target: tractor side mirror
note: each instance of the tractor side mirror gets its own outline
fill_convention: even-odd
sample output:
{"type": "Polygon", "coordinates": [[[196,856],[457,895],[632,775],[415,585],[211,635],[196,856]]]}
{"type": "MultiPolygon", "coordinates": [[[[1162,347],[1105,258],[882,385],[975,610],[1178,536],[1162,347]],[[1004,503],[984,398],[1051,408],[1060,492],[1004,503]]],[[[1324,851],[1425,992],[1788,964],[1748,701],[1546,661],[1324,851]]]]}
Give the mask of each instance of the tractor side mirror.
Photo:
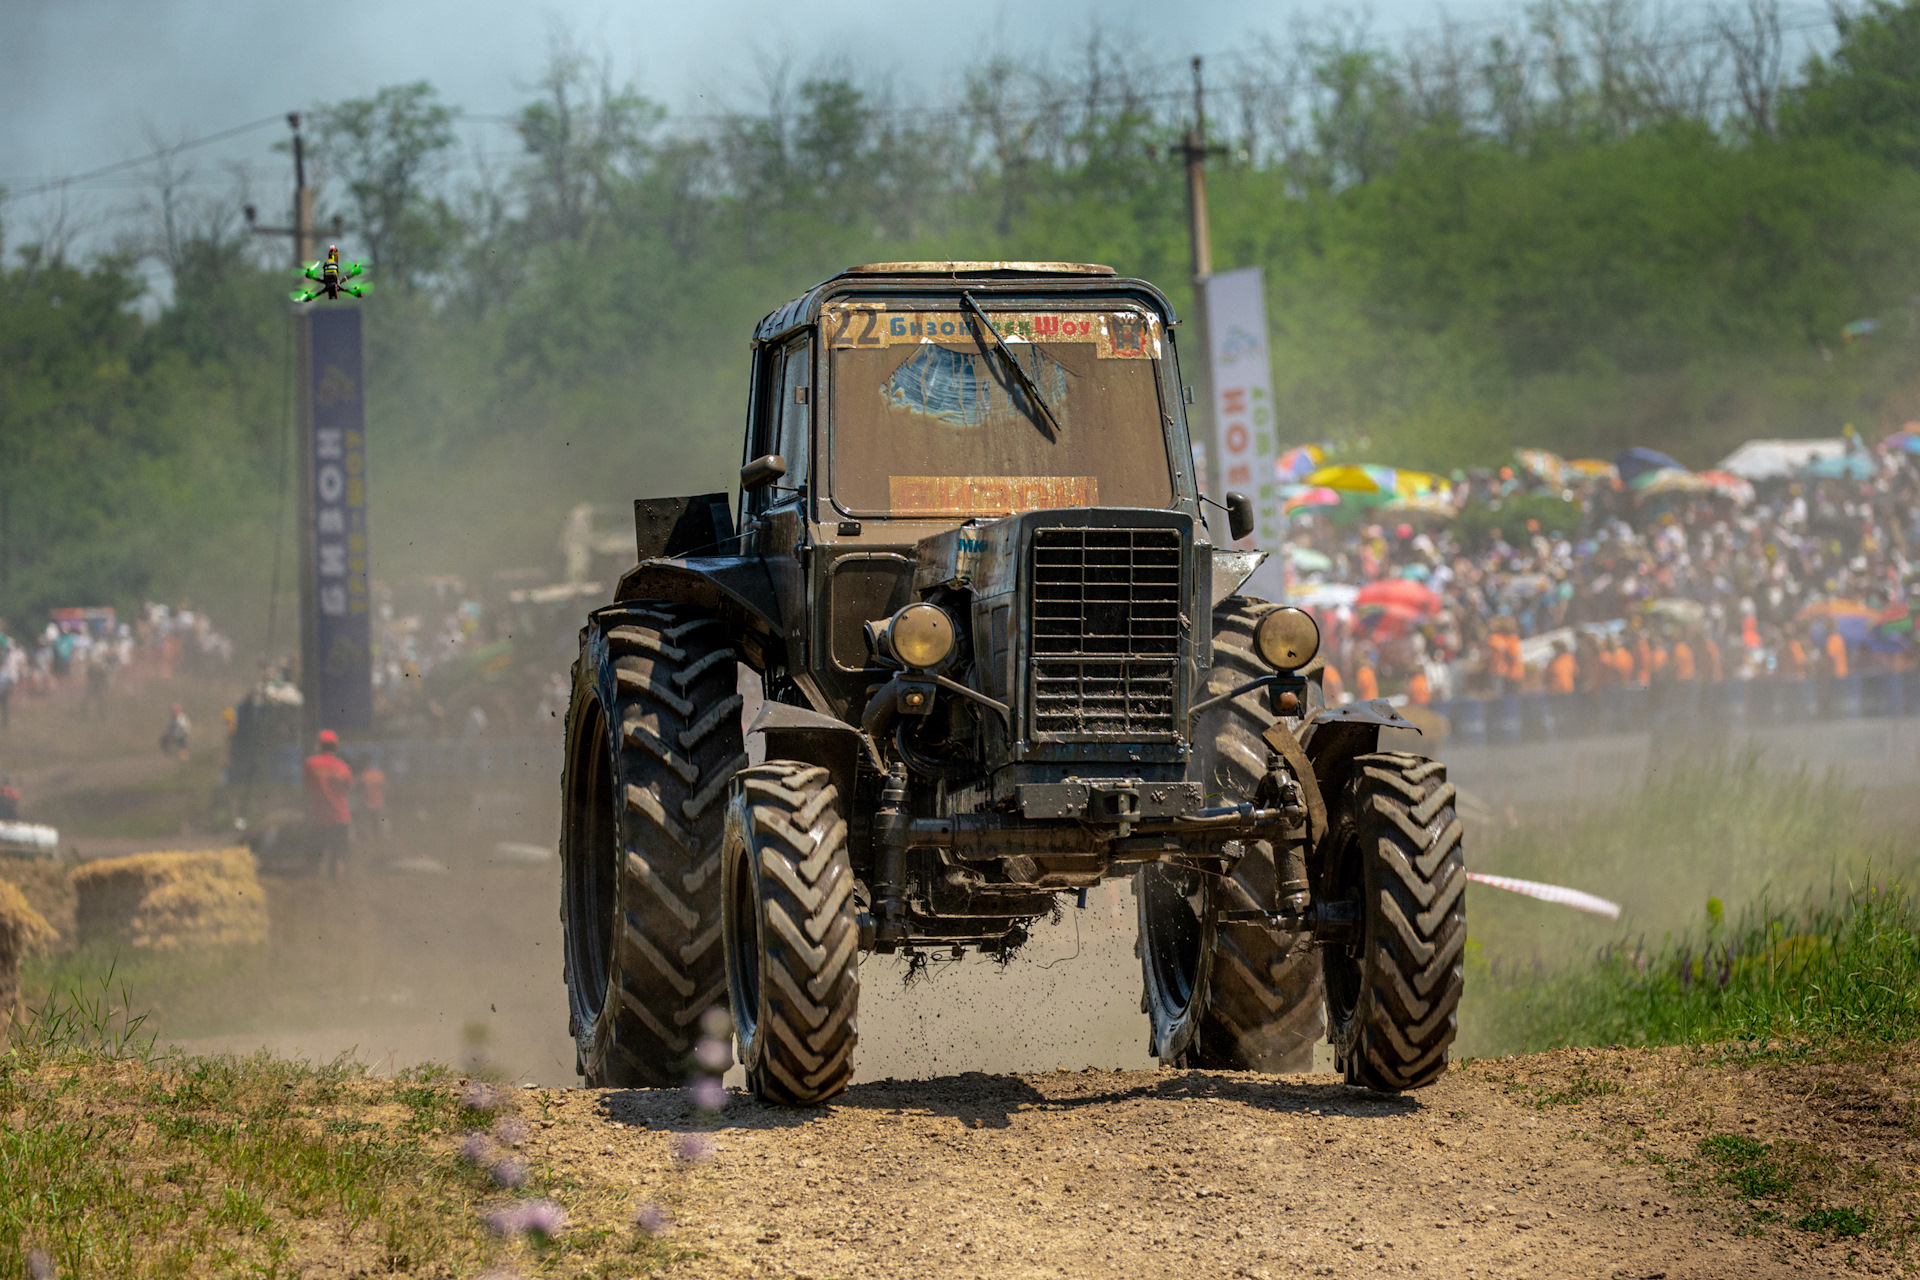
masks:
{"type": "Polygon", "coordinates": [[[770,487],[787,474],[787,463],[781,455],[769,454],[753,460],[740,469],[740,480],[743,491],[751,493],[770,487]]]}
{"type": "Polygon", "coordinates": [[[1225,506],[1227,511],[1230,535],[1233,541],[1237,541],[1250,535],[1254,530],[1256,522],[1253,508],[1250,498],[1244,493],[1229,492],[1226,496],[1225,506]]]}

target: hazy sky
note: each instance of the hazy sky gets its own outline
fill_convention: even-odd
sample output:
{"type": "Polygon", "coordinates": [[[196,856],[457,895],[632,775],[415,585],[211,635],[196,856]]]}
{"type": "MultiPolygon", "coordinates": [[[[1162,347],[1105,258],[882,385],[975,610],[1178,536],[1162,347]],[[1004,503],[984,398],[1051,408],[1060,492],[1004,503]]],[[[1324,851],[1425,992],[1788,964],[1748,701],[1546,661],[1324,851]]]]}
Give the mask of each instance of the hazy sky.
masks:
{"type": "MultiPolygon", "coordinates": [[[[995,51],[1069,59],[1092,27],[1137,41],[1150,58],[1171,60],[1244,48],[1252,34],[1286,35],[1303,12],[1323,20],[1343,7],[1303,0],[1059,0],[1047,4],[720,0],[673,4],[566,0],[541,5],[489,0],[345,0],[324,4],[255,0],[0,0],[0,183],[17,196],[0,207],[10,243],[19,244],[51,210],[49,198],[24,198],[36,183],[128,160],[154,148],[272,117],[274,124],[185,156],[205,191],[230,191],[232,165],[248,167],[262,209],[278,209],[287,188],[286,161],[270,148],[285,135],[283,112],[425,78],[452,104],[476,114],[506,114],[525,101],[557,30],[611,59],[616,73],[677,113],[756,106],[762,66],[786,57],[802,70],[839,58],[858,75],[883,75],[903,99],[922,87],[935,98],[952,84],[955,70],[995,51]]],[[[1371,0],[1353,6],[1381,36],[1518,13],[1514,0],[1371,0]]],[[[100,224],[138,199],[144,177],[137,171],[73,188],[72,202],[82,220],[100,224]]],[[[517,141],[501,124],[464,124],[465,149],[511,154],[517,141]]],[[[1668,0],[1667,11],[1697,20],[1710,0],[1668,0]]]]}
{"type": "MultiPolygon", "coordinates": [[[[149,152],[155,138],[170,143],[406,80],[427,79],[452,103],[474,113],[506,113],[525,100],[557,28],[611,57],[616,71],[677,112],[754,105],[762,63],[787,55],[803,68],[843,54],[856,72],[883,72],[904,97],[922,82],[935,94],[950,83],[954,70],[992,50],[1067,56],[1093,25],[1135,37],[1155,57],[1230,52],[1255,31],[1286,32],[1296,11],[1294,0],[1060,0],[1047,4],[910,4],[820,0],[806,4],[751,0],[626,4],[576,0],[541,5],[485,0],[345,0],[323,5],[238,0],[7,0],[0,4],[0,182],[16,192],[50,177],[76,174],[149,152]]],[[[209,179],[223,161],[274,162],[269,145],[285,134],[275,127],[194,153],[209,179]]],[[[1433,0],[1373,0],[1371,21],[1381,32],[1431,25],[1443,11],[1433,0]]],[[[510,150],[514,139],[498,126],[473,125],[469,143],[510,150]]],[[[1508,10],[1489,0],[1456,0],[1444,12],[1465,19],[1508,10]]],[[[109,207],[130,181],[94,184],[90,202],[109,207]]],[[[25,211],[18,200],[5,211],[12,222],[25,211]]]]}

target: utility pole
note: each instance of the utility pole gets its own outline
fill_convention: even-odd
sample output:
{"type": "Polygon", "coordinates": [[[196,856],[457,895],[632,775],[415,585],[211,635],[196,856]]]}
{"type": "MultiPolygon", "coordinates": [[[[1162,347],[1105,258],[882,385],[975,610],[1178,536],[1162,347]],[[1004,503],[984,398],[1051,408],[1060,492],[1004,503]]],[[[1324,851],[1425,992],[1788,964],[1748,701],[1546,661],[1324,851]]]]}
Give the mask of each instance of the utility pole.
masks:
{"type": "MultiPolygon", "coordinates": [[[[256,234],[291,237],[293,252],[293,264],[296,270],[304,270],[306,264],[316,259],[314,218],[314,192],[307,182],[300,114],[293,111],[286,116],[292,132],[292,151],[295,169],[296,185],[293,207],[293,225],[288,227],[261,226],[257,224],[257,208],[251,204],[246,205],[244,211],[249,226],[256,234]]],[[[343,229],[342,219],[337,214],[332,221],[332,231],[336,239],[343,229]]]]}
{"type": "Polygon", "coordinates": [[[1195,394],[1188,418],[1190,436],[1205,448],[1207,474],[1201,480],[1208,492],[1218,497],[1220,478],[1216,444],[1212,432],[1212,383],[1206,317],[1206,289],[1212,269],[1204,167],[1207,157],[1226,154],[1226,147],[1207,145],[1201,56],[1193,57],[1194,122],[1181,145],[1170,149],[1186,163],[1194,298],[1193,321],[1196,348],[1190,373],[1195,394]]]}

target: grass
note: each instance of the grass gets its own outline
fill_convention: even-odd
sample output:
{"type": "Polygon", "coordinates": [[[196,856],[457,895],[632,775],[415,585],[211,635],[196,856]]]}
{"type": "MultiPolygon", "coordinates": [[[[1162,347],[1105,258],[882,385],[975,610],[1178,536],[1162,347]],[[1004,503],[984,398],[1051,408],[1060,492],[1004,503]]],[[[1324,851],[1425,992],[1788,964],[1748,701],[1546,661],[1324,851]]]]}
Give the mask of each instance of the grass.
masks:
{"type": "Polygon", "coordinates": [[[1865,826],[1861,793],[1799,771],[1778,772],[1750,753],[1730,759],[1706,758],[1666,770],[1643,791],[1612,804],[1497,837],[1477,867],[1589,888],[1622,901],[1627,910],[1617,924],[1485,890],[1473,893],[1462,1050],[1471,1055],[1534,1051],[1557,1046],[1799,1040],[1899,1040],[1920,1037],[1920,909],[1903,885],[1913,859],[1865,826]],[[1723,901],[1750,903],[1730,921],[1723,901]]]}
{"type": "Polygon", "coordinates": [[[1920,905],[1897,883],[1868,880],[1837,888],[1829,899],[1786,910],[1763,902],[1730,927],[1708,915],[1704,929],[1651,951],[1621,944],[1587,966],[1502,980],[1486,970],[1478,973],[1481,1014],[1499,1019],[1505,1034],[1530,1049],[1564,1045],[1895,1042],[1920,1038],[1920,905]]]}
{"type": "Polygon", "coordinates": [[[58,994],[14,1026],[0,1061],[0,1280],[24,1280],[37,1251],[64,1277],[295,1276],[307,1271],[465,1276],[502,1261],[541,1274],[632,1275],[652,1270],[682,1254],[638,1230],[593,1227],[554,1242],[489,1235],[482,1214],[520,1194],[566,1197],[567,1182],[536,1168],[523,1192],[511,1195],[455,1153],[462,1132],[486,1128],[497,1119],[494,1100],[476,1110],[445,1068],[422,1068],[392,1080],[370,1080],[361,1065],[343,1060],[317,1065],[276,1059],[156,1057],[142,1017],[131,1012],[109,979],[58,994]]]}

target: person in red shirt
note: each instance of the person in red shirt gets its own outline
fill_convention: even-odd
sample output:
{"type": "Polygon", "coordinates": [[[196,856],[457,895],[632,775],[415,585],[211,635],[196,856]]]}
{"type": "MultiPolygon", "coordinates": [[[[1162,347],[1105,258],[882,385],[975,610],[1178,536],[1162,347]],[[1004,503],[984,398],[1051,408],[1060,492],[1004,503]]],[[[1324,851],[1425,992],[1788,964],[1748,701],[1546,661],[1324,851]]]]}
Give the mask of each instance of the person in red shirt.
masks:
{"type": "Polygon", "coordinates": [[[304,782],[308,799],[309,825],[320,869],[333,878],[339,878],[344,871],[350,845],[351,813],[349,797],[353,782],[352,768],[337,754],[338,739],[333,730],[323,730],[319,735],[317,752],[305,759],[304,782]]]}

